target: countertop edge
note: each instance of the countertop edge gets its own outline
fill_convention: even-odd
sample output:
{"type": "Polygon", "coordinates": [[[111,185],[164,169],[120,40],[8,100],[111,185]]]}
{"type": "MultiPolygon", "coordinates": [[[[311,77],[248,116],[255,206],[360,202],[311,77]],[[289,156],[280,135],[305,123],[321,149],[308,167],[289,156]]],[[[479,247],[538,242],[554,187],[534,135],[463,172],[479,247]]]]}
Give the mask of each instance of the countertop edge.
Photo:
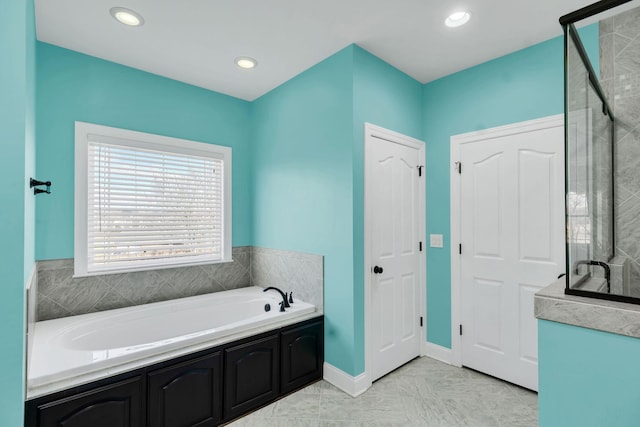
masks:
{"type": "Polygon", "coordinates": [[[640,305],[569,295],[564,294],[565,284],[565,279],[560,279],[535,294],[534,303],[535,318],[626,336],[640,339],[640,305]]]}

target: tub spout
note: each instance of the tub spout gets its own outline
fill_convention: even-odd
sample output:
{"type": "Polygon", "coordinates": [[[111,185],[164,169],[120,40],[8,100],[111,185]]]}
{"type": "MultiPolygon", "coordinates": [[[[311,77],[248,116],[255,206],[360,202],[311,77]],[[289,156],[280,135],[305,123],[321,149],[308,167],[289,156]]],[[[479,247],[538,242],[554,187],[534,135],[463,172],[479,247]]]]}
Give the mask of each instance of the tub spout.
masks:
{"type": "MultiPolygon", "coordinates": [[[[276,287],[268,287],[264,289],[263,292],[265,292],[269,290],[274,290],[280,293],[281,297],[282,295],[283,303],[282,308],[289,308],[290,306],[287,298],[287,294],[282,291],[276,287]]],[[[283,311],[285,310],[280,310],[283,311]]]]}

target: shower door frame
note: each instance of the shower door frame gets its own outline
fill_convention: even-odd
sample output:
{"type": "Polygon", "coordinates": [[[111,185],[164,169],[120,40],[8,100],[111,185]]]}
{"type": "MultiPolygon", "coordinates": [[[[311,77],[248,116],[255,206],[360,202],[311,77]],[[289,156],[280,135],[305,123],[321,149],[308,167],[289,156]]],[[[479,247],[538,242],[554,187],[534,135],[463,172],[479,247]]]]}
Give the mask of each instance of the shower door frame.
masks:
{"type": "MultiPolygon", "coordinates": [[[[568,149],[569,133],[569,103],[568,78],[569,38],[573,41],[580,59],[587,70],[589,83],[603,104],[603,113],[608,116],[611,122],[615,124],[615,118],[602,89],[598,81],[598,77],[593,68],[575,27],[575,23],[624,4],[633,0],[603,0],[570,13],[559,18],[559,22],[564,32],[564,107],[565,117],[565,158],[567,163],[565,167],[565,195],[569,194],[569,174],[568,169],[569,154],[568,149]]],[[[569,227],[565,227],[566,233],[566,259],[565,294],[638,304],[640,304],[640,298],[623,295],[575,289],[570,287],[571,283],[570,273],[571,267],[569,227]]],[[[615,187],[614,183],[615,171],[615,127],[612,123],[611,139],[611,172],[612,176],[611,183],[611,231],[613,239],[612,250],[608,261],[615,256],[615,187]]],[[[567,207],[565,207],[565,219],[567,226],[569,220],[567,207]]]]}

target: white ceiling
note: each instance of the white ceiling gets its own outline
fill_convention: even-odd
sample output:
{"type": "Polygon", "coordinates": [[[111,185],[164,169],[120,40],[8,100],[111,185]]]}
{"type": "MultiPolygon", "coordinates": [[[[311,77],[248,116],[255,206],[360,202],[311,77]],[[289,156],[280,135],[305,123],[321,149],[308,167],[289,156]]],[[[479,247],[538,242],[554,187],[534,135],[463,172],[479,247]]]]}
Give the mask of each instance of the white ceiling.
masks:
{"type": "Polygon", "coordinates": [[[247,100],[253,100],[350,44],[355,43],[423,83],[469,67],[562,34],[558,17],[593,2],[593,0],[394,0],[62,0],[36,0],[36,27],[39,40],[247,100]],[[109,9],[115,6],[127,7],[140,13],[146,21],[144,26],[135,28],[122,25],[111,17],[109,9]],[[446,15],[464,7],[473,14],[468,25],[453,29],[443,26],[446,15]],[[259,65],[255,70],[239,70],[232,61],[239,56],[250,56],[258,59],[259,65]]]}

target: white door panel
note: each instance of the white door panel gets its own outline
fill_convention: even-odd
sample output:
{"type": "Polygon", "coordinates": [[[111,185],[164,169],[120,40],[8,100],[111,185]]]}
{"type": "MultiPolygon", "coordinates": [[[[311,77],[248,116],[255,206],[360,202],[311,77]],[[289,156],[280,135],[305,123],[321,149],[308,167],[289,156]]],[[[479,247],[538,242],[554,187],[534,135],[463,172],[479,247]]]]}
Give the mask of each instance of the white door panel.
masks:
{"type": "Polygon", "coordinates": [[[383,279],[378,282],[377,292],[373,299],[377,315],[374,324],[378,325],[374,329],[374,335],[376,331],[379,335],[378,347],[379,351],[383,352],[392,347],[395,343],[395,320],[394,305],[389,306],[388,302],[393,301],[394,293],[393,279],[383,279]]]}
{"type": "Polygon", "coordinates": [[[553,281],[564,269],[564,173],[563,127],[556,125],[527,132],[506,134],[502,136],[486,136],[461,144],[459,153],[463,168],[460,178],[460,236],[462,247],[460,258],[460,277],[461,317],[463,328],[462,343],[462,364],[532,389],[537,389],[537,324],[533,311],[533,297],[536,292],[553,281]]]}
{"type": "Polygon", "coordinates": [[[501,311],[502,313],[502,298],[504,283],[498,281],[475,278],[473,282],[473,299],[476,302],[473,307],[473,320],[477,330],[474,345],[497,353],[502,355],[504,352],[501,311]]]}
{"type": "Polygon", "coordinates": [[[367,138],[367,196],[369,200],[367,214],[370,219],[370,246],[369,255],[372,266],[381,266],[384,272],[371,275],[370,283],[371,309],[370,315],[372,330],[368,336],[371,340],[370,377],[374,380],[397,368],[420,354],[420,272],[420,254],[418,245],[420,233],[419,205],[420,201],[418,173],[419,149],[372,136],[367,138]]]}
{"type": "Polygon", "coordinates": [[[537,321],[534,317],[530,315],[534,309],[534,294],[540,290],[539,286],[534,286],[523,284],[519,284],[519,350],[518,355],[522,361],[531,363],[537,366],[538,356],[538,343],[537,339],[530,339],[530,337],[537,337],[537,321]]]}

